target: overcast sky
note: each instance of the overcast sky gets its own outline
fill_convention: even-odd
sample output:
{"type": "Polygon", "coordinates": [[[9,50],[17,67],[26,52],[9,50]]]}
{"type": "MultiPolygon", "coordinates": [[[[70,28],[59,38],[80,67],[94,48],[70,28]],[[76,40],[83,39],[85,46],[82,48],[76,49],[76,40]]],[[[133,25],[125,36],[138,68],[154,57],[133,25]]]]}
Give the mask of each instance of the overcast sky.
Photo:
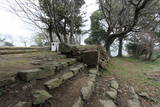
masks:
{"type": "MultiPolygon", "coordinates": [[[[7,34],[8,36],[7,35],[8,40],[14,43],[14,45],[19,46],[17,45],[22,46],[23,46],[22,41],[22,39],[27,38],[29,40],[33,37],[35,33],[33,28],[32,28],[27,24],[23,22],[15,15],[6,10],[4,7],[6,4],[7,0],[0,0],[0,34],[7,34]]],[[[84,24],[86,25],[85,29],[89,29],[90,25],[90,20],[89,18],[94,11],[98,9],[98,6],[96,4],[96,0],[84,0],[86,1],[86,5],[83,7],[86,7],[82,10],[84,10],[88,13],[86,15],[86,19],[88,19],[88,21],[84,24]]],[[[84,40],[87,36],[84,36],[83,39],[84,40]]]]}

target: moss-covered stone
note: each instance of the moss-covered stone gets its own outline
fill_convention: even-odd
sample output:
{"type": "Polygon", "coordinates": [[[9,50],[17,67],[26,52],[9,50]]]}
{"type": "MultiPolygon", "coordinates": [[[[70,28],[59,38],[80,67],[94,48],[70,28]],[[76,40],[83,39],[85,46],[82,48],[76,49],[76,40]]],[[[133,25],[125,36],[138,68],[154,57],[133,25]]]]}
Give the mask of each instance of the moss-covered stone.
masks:
{"type": "Polygon", "coordinates": [[[53,96],[46,91],[44,90],[37,90],[33,92],[33,104],[36,105],[37,105],[45,103],[45,101],[51,98],[53,96]]]}
{"type": "Polygon", "coordinates": [[[44,84],[48,89],[53,89],[60,86],[62,83],[62,79],[56,78],[54,79],[53,79],[49,81],[44,84]]]}
{"type": "Polygon", "coordinates": [[[46,78],[47,77],[55,74],[55,71],[46,70],[40,69],[33,69],[31,70],[27,70],[19,72],[18,71],[18,76],[21,80],[25,81],[29,81],[39,79],[46,78]]]}
{"type": "Polygon", "coordinates": [[[67,80],[74,76],[73,72],[68,72],[64,74],[63,74],[61,78],[63,79],[63,81],[67,80]]]}
{"type": "Polygon", "coordinates": [[[84,71],[85,67],[84,64],[80,64],[75,67],[71,68],[70,67],[70,72],[71,70],[74,74],[75,76],[78,72],[83,71],[84,71]]]}

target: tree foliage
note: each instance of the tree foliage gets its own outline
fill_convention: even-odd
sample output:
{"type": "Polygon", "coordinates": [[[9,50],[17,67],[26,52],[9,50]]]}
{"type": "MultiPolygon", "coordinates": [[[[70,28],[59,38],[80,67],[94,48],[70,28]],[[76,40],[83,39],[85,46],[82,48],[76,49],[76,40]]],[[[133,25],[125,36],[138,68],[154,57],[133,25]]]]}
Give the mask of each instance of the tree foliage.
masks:
{"type": "MultiPolygon", "coordinates": [[[[150,13],[147,13],[143,14],[146,8],[153,7],[152,3],[159,0],[99,0],[100,9],[101,9],[103,14],[105,18],[104,17],[106,24],[105,23],[106,29],[106,35],[104,39],[105,41],[105,46],[107,51],[109,52],[111,44],[113,43],[115,39],[119,37],[123,37],[127,36],[128,33],[133,31],[133,30],[138,28],[137,25],[142,19],[142,17],[148,18],[146,17],[145,16],[150,13]]],[[[154,13],[155,15],[155,12],[154,13]]]]}
{"type": "Polygon", "coordinates": [[[71,42],[73,41],[76,34],[80,34],[81,33],[81,29],[80,28],[83,24],[82,25],[83,22],[82,15],[80,10],[83,4],[85,3],[84,0],[27,0],[23,1],[19,0],[14,0],[18,8],[13,8],[15,7],[14,5],[10,5],[11,11],[15,13],[19,16],[26,22],[35,26],[44,32],[46,32],[47,30],[48,34],[47,35],[51,43],[52,42],[54,41],[53,35],[56,35],[60,42],[64,42],[68,43],[69,38],[72,37],[72,41],[69,42],[71,42]]]}
{"type": "Polygon", "coordinates": [[[129,38],[129,44],[128,42],[127,47],[129,54],[131,54],[136,57],[144,56],[146,60],[151,60],[152,58],[153,53],[155,48],[159,47],[160,45],[160,37],[155,34],[157,33],[151,32],[140,32],[136,33],[132,33],[134,34],[129,38]]]}
{"type": "Polygon", "coordinates": [[[103,41],[104,36],[105,38],[105,31],[103,27],[104,27],[101,23],[102,20],[103,22],[104,17],[101,11],[99,10],[98,10],[94,12],[90,18],[91,20],[91,26],[90,30],[91,32],[89,36],[85,41],[86,44],[101,44],[103,41]]]}

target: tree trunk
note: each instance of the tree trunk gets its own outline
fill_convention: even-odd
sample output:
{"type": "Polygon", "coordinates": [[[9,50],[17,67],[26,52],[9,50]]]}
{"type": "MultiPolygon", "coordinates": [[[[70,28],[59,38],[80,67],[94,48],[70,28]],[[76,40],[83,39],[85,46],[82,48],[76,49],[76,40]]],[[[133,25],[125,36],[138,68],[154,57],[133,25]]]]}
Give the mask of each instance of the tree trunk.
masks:
{"type": "Polygon", "coordinates": [[[52,25],[50,25],[49,28],[49,33],[50,43],[54,42],[53,41],[52,30],[52,25]]]}
{"type": "Polygon", "coordinates": [[[112,44],[114,40],[108,39],[105,40],[105,44],[106,54],[107,52],[108,56],[111,56],[111,51],[110,50],[111,44],[112,44]]]}
{"type": "Polygon", "coordinates": [[[148,61],[151,61],[152,60],[153,50],[152,48],[149,52],[148,61]]]}
{"type": "Polygon", "coordinates": [[[122,53],[123,45],[123,39],[124,38],[120,37],[117,39],[119,40],[119,44],[118,55],[120,57],[122,57],[122,53]]]}
{"type": "Polygon", "coordinates": [[[68,43],[66,31],[66,20],[64,23],[64,33],[63,34],[64,38],[64,42],[67,43],[68,43]]]}
{"type": "Polygon", "coordinates": [[[75,3],[74,0],[71,0],[72,7],[71,8],[71,17],[70,30],[70,44],[73,44],[73,40],[74,28],[74,22],[75,12],[74,14],[75,10],[74,12],[75,7],[75,3]]]}
{"type": "Polygon", "coordinates": [[[149,61],[151,61],[153,53],[151,51],[148,58],[149,61]]]}

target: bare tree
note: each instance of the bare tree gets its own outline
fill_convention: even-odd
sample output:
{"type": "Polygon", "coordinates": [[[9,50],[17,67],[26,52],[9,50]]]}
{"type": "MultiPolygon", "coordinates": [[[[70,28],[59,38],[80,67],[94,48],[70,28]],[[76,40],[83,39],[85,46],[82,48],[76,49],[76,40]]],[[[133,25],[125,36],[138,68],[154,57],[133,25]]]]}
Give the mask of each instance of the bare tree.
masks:
{"type": "MultiPolygon", "coordinates": [[[[10,1],[8,0],[9,6],[11,11],[20,17],[25,22],[34,26],[38,28],[43,32],[48,32],[48,33],[45,38],[49,38],[51,43],[52,42],[54,41],[53,34],[56,35],[60,42],[64,42],[67,43],[69,35],[73,38],[72,36],[76,33],[76,29],[75,24],[77,23],[75,20],[75,19],[80,18],[82,18],[80,13],[80,9],[83,4],[84,4],[84,0],[27,0],[23,1],[19,0],[14,0],[18,8],[15,8],[15,5],[11,5],[14,3],[10,3],[10,1]]],[[[80,19],[78,23],[82,23],[80,19]]]]}
{"type": "Polygon", "coordinates": [[[150,61],[152,58],[152,56],[154,52],[155,48],[159,47],[160,43],[160,37],[157,36],[155,32],[151,32],[147,29],[143,30],[142,32],[132,33],[134,34],[130,35],[129,44],[127,46],[129,51],[133,51],[130,53],[132,54],[136,57],[138,58],[143,55],[145,56],[145,59],[150,61]]]}
{"type": "Polygon", "coordinates": [[[116,38],[122,38],[126,36],[129,32],[133,31],[139,21],[139,18],[143,16],[143,12],[146,7],[149,6],[149,2],[151,5],[153,1],[154,2],[158,0],[99,0],[100,7],[104,15],[105,19],[106,23],[107,21],[106,37],[104,38],[105,40],[105,46],[108,53],[110,53],[110,47],[112,43],[113,43],[116,38]]]}

